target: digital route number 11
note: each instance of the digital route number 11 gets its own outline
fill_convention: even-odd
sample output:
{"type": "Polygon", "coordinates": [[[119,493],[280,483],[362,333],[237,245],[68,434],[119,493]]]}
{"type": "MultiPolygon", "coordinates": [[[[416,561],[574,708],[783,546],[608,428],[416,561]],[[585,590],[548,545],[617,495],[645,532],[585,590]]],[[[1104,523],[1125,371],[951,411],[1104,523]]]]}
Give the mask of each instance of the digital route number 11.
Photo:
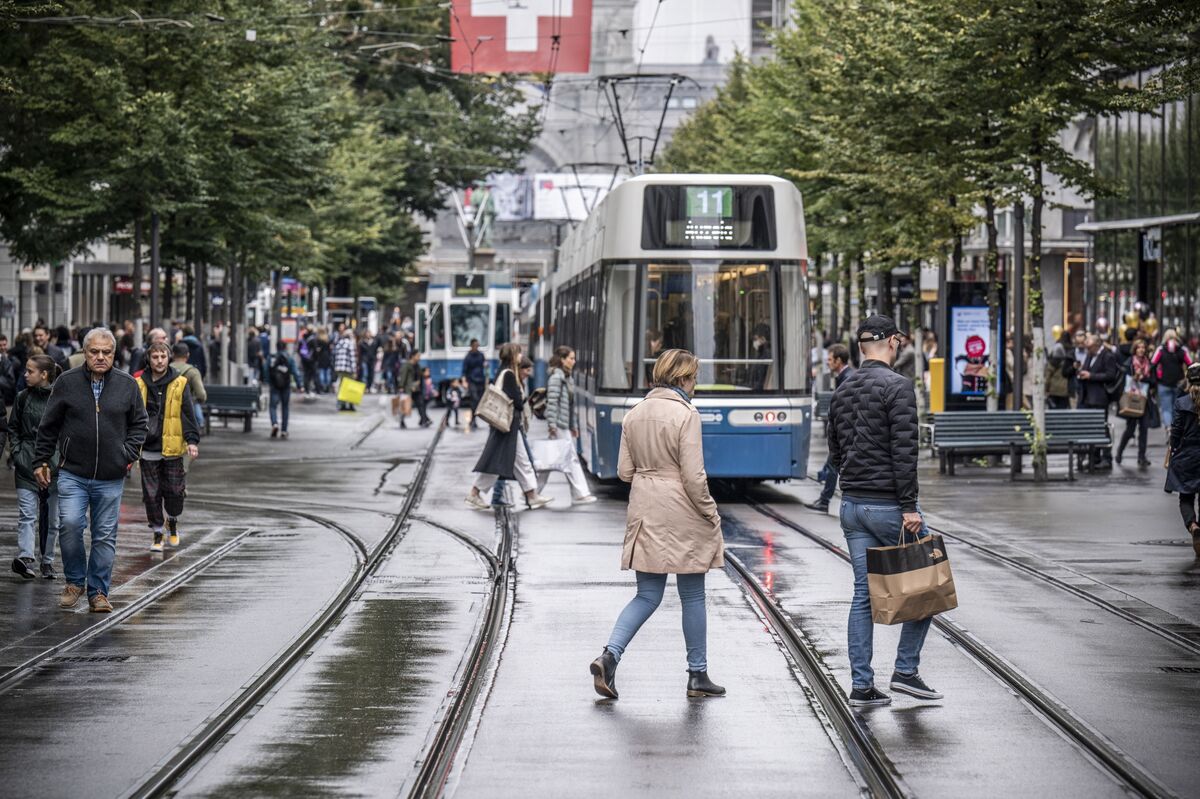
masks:
{"type": "Polygon", "coordinates": [[[714,217],[721,218],[732,216],[732,189],[728,187],[688,187],[687,194],[688,216],[693,217],[714,217]]]}

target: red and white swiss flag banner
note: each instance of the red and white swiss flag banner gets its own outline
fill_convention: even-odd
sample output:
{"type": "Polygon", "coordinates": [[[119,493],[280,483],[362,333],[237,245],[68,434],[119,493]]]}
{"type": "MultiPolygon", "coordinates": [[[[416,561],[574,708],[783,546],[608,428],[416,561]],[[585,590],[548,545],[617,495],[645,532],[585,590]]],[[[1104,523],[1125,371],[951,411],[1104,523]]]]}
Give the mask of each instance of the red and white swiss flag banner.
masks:
{"type": "Polygon", "coordinates": [[[451,21],[451,62],[454,71],[484,73],[519,72],[585,73],[589,72],[592,0],[452,0],[451,21]],[[556,34],[559,42],[557,55],[553,50],[556,34]]]}

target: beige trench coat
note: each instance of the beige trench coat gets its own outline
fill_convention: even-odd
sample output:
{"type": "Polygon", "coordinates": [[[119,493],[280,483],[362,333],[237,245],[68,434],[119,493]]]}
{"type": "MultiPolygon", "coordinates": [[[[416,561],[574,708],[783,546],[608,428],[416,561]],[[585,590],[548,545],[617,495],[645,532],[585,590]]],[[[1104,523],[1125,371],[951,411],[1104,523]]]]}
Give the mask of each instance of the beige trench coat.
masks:
{"type": "Polygon", "coordinates": [[[701,440],[701,423],[698,411],[671,389],[656,388],[624,417],[619,459],[619,478],[632,483],[622,558],[622,568],[654,573],[700,573],[723,566],[723,539],[718,509],[708,490],[701,440]]]}

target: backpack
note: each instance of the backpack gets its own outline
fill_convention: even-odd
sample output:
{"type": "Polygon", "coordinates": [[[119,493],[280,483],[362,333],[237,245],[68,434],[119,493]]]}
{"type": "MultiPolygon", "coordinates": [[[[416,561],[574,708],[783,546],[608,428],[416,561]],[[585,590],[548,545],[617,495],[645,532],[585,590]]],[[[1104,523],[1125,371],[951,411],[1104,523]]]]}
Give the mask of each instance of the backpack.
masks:
{"type": "Polygon", "coordinates": [[[279,391],[283,391],[287,389],[291,382],[291,371],[289,363],[286,356],[281,353],[277,353],[274,358],[270,373],[270,383],[271,387],[279,391]]]}
{"type": "Polygon", "coordinates": [[[544,420],[547,406],[547,390],[544,386],[534,390],[530,395],[528,399],[528,404],[533,414],[539,419],[544,420]]]}

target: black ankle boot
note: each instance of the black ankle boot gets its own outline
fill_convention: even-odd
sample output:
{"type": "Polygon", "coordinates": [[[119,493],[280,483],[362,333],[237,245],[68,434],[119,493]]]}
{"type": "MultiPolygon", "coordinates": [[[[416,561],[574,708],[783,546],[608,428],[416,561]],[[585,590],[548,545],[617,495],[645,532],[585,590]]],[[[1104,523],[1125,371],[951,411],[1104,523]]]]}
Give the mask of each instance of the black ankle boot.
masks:
{"type": "Polygon", "coordinates": [[[691,697],[720,696],[724,696],[726,692],[725,688],[714,683],[709,678],[706,671],[689,671],[689,676],[687,690],[687,696],[691,697]]]}
{"type": "Polygon", "coordinates": [[[606,698],[617,699],[619,696],[615,684],[615,672],[618,664],[615,657],[606,647],[600,656],[593,661],[590,666],[590,671],[594,678],[594,688],[599,695],[606,698]]]}

